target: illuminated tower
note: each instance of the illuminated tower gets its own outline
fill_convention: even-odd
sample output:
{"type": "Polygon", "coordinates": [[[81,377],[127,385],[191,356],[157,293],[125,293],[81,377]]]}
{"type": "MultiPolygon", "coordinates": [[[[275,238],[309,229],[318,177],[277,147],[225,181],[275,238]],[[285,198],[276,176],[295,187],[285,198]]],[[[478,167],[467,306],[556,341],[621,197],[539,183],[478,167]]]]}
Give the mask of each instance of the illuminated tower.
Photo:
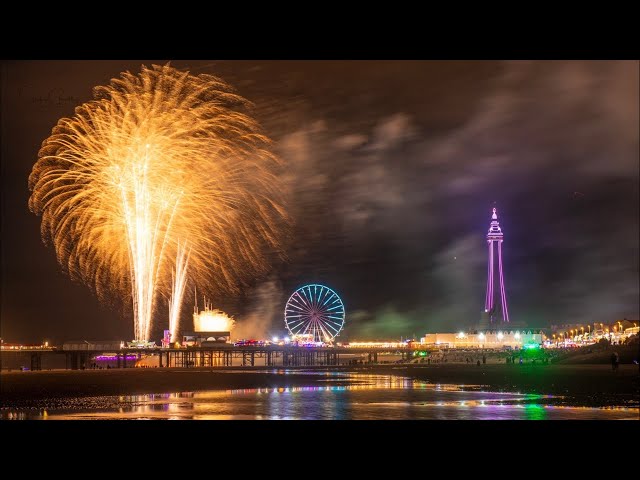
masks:
{"type": "Polygon", "coordinates": [[[500,315],[504,324],[509,322],[507,303],[504,282],[502,252],[503,234],[499,225],[496,208],[493,208],[492,218],[489,230],[487,235],[488,251],[488,276],[485,306],[485,318],[487,317],[491,324],[498,321],[500,315]],[[496,266],[495,253],[494,243],[497,248],[497,269],[496,266]],[[498,282],[493,281],[497,271],[499,278],[498,282]],[[494,287],[496,283],[500,286],[497,294],[494,287]]]}

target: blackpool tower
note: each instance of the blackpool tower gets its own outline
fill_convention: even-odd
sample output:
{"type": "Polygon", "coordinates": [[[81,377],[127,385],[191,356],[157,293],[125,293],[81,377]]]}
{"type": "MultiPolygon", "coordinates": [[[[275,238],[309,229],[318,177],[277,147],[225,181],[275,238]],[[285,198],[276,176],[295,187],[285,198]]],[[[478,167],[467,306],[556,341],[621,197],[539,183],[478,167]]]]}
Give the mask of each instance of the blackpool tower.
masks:
{"type": "Polygon", "coordinates": [[[507,301],[505,293],[502,252],[503,234],[498,221],[497,211],[494,207],[490,227],[487,235],[488,251],[488,276],[484,314],[485,321],[489,321],[491,325],[504,324],[509,324],[509,319],[507,301]],[[500,316],[502,320],[500,323],[500,316]]]}

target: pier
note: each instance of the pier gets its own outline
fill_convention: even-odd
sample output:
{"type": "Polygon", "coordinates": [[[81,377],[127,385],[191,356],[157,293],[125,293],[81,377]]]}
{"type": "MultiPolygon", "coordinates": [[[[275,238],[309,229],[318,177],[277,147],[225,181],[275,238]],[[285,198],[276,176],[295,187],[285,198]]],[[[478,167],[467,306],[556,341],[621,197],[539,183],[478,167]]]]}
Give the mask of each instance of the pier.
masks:
{"type": "Polygon", "coordinates": [[[89,369],[100,355],[114,356],[115,368],[130,368],[135,366],[137,361],[150,356],[158,357],[158,367],[163,368],[229,367],[234,366],[256,367],[260,366],[275,367],[326,366],[346,365],[352,362],[375,364],[379,362],[379,355],[390,356],[407,361],[413,357],[414,348],[385,348],[307,347],[271,345],[263,346],[234,346],[227,344],[216,346],[177,348],[122,348],[118,350],[92,349],[81,349],[67,350],[54,348],[30,350],[26,349],[16,350],[3,350],[1,356],[6,360],[12,355],[22,355],[22,362],[29,365],[29,369],[35,371],[43,369],[43,357],[50,355],[65,355],[65,368],[71,370],[89,369]]]}

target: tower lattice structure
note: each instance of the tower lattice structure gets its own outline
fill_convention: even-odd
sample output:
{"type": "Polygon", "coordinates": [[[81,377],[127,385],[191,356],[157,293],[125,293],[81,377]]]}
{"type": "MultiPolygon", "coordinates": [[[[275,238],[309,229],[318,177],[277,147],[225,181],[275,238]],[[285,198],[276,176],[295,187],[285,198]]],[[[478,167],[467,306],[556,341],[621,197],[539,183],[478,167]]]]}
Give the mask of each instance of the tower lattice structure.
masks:
{"type": "Polygon", "coordinates": [[[487,234],[488,252],[488,275],[485,306],[485,312],[492,324],[499,321],[500,316],[503,323],[509,323],[509,319],[507,301],[505,291],[503,268],[502,246],[504,238],[503,233],[499,224],[497,213],[497,209],[493,208],[492,220],[487,234]],[[498,292],[494,291],[494,283],[498,283],[498,292]],[[496,272],[498,276],[498,282],[495,281],[496,272]],[[497,266],[496,263],[496,249],[497,251],[497,266]]]}

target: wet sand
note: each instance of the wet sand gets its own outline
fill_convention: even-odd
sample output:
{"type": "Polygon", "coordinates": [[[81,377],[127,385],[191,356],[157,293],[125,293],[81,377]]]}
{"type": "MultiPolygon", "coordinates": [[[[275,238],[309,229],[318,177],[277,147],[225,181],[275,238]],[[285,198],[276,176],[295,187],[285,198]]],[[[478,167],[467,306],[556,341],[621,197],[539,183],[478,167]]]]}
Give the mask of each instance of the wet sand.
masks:
{"type": "Polygon", "coordinates": [[[512,392],[546,394],[566,396],[567,403],[597,406],[640,406],[640,374],[637,365],[620,365],[618,371],[612,371],[611,365],[521,365],[515,364],[495,365],[454,365],[410,366],[396,370],[392,368],[378,370],[388,372],[401,372],[405,375],[431,383],[448,383],[460,385],[476,384],[487,386],[490,390],[512,392]]]}
{"type": "Polygon", "coordinates": [[[182,392],[189,391],[287,387],[323,385],[330,377],[334,386],[346,381],[339,372],[354,372],[403,376],[434,383],[474,386],[481,385],[488,390],[528,393],[540,393],[566,396],[568,403],[591,405],[639,406],[640,376],[637,365],[621,365],[616,373],[607,365],[477,365],[373,365],[355,367],[280,369],[259,367],[249,368],[244,367],[217,369],[206,368],[194,369],[139,369],[64,371],[2,372],[0,379],[0,407],[6,407],[49,399],[72,397],[182,392]]]}

